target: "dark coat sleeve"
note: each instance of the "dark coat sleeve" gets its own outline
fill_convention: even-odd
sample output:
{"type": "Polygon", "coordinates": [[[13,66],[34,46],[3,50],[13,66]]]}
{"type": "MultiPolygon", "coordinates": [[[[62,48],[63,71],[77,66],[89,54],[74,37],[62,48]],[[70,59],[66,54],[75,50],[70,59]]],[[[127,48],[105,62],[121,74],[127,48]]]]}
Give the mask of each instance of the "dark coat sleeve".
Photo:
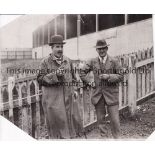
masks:
{"type": "Polygon", "coordinates": [[[37,79],[38,83],[42,86],[50,86],[57,83],[58,81],[59,83],[57,76],[54,72],[52,73],[50,73],[50,71],[47,66],[46,62],[43,60],[40,65],[39,72],[38,76],[37,74],[37,79]]]}

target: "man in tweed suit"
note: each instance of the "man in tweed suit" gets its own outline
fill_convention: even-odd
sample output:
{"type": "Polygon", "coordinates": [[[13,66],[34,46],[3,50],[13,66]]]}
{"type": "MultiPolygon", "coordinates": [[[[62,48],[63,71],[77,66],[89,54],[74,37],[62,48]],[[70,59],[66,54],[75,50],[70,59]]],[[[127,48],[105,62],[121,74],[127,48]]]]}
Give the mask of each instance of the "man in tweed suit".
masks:
{"type": "Polygon", "coordinates": [[[88,75],[90,71],[92,71],[94,75],[94,83],[93,90],[91,98],[92,103],[95,107],[97,116],[97,121],[98,127],[102,136],[105,135],[106,137],[107,133],[107,128],[105,118],[106,112],[106,108],[107,106],[107,111],[109,115],[112,134],[114,138],[119,138],[120,134],[120,130],[119,111],[119,82],[121,82],[123,78],[123,75],[119,72],[121,68],[121,67],[117,60],[116,60],[107,54],[108,49],[108,45],[104,39],[102,40],[98,40],[95,47],[97,52],[98,52],[98,57],[92,59],[86,63],[82,69],[81,76],[80,74],[81,78],[84,82],[90,82],[86,79],[88,79],[87,75],[88,75]]]}

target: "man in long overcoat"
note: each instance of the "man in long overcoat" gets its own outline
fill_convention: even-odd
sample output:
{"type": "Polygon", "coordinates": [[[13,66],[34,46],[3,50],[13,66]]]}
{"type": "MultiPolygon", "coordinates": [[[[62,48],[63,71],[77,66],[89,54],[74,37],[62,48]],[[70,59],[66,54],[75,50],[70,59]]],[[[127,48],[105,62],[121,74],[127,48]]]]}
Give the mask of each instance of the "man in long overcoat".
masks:
{"type": "Polygon", "coordinates": [[[101,133],[101,135],[107,136],[107,132],[108,134],[105,118],[106,112],[106,108],[107,106],[107,111],[109,115],[110,119],[111,128],[112,134],[114,138],[119,138],[120,132],[119,110],[119,82],[121,82],[123,78],[123,76],[120,71],[121,67],[117,60],[116,60],[107,54],[108,49],[108,45],[104,39],[102,40],[98,40],[95,47],[97,52],[99,56],[90,60],[86,64],[82,69],[81,75],[81,79],[85,82],[89,83],[87,74],[91,71],[92,71],[94,75],[94,82],[92,85],[94,89],[93,90],[91,99],[92,103],[95,107],[97,116],[97,121],[98,127],[101,133]]]}
{"type": "Polygon", "coordinates": [[[37,77],[38,82],[42,87],[42,102],[44,111],[46,118],[49,134],[51,139],[52,138],[57,139],[72,138],[75,136],[75,132],[73,124],[72,115],[72,94],[73,90],[72,87],[72,83],[74,78],[72,72],[70,72],[72,69],[72,63],[70,59],[63,55],[63,43],[64,45],[63,37],[60,35],[56,35],[51,37],[51,41],[48,46],[51,46],[52,52],[51,54],[42,60],[40,67],[40,72],[38,76],[37,77]]]}

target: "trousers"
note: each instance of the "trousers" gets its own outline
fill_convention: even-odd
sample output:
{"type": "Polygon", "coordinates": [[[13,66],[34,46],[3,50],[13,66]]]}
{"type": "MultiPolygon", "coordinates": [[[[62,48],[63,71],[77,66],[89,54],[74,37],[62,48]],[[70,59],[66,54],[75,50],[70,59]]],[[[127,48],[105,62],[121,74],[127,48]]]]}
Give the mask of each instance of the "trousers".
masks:
{"type": "Polygon", "coordinates": [[[110,120],[110,125],[111,131],[113,138],[118,139],[120,136],[120,128],[119,111],[119,104],[115,105],[107,105],[103,95],[102,96],[99,101],[95,106],[97,117],[97,124],[101,134],[103,135],[107,135],[108,134],[108,130],[105,118],[106,114],[107,113],[108,113],[110,120]],[[106,109],[107,106],[107,111],[106,109]]]}

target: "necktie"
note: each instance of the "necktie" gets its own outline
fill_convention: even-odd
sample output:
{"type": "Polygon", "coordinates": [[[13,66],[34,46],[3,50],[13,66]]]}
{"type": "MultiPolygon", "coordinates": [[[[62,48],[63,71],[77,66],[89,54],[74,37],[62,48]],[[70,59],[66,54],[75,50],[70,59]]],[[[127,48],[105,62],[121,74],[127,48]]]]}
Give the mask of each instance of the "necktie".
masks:
{"type": "Polygon", "coordinates": [[[103,59],[102,57],[101,61],[100,66],[103,73],[104,73],[105,67],[104,57],[103,59]]]}
{"type": "Polygon", "coordinates": [[[105,64],[104,59],[105,58],[101,58],[101,63],[104,64],[105,64]]]}
{"type": "Polygon", "coordinates": [[[102,62],[104,65],[104,58],[102,58],[102,62]]]}

